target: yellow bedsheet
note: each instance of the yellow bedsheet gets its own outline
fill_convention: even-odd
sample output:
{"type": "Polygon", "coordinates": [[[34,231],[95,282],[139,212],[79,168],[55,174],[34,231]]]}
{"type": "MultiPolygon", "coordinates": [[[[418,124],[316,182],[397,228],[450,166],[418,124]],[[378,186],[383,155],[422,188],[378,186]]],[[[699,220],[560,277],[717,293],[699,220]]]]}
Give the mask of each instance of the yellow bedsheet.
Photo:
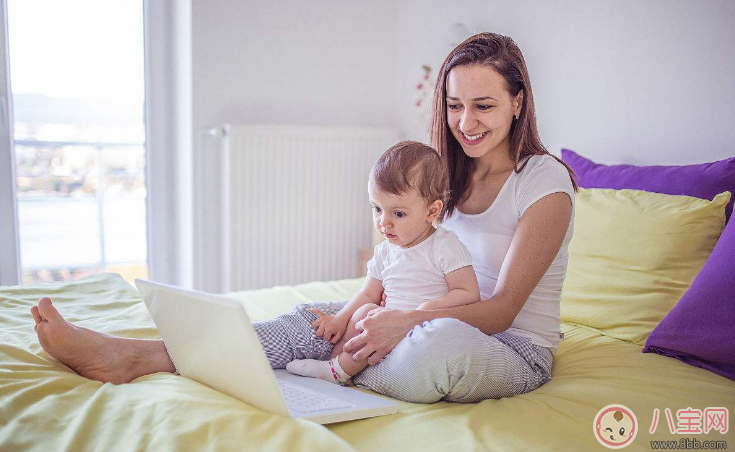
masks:
{"type": "MultiPolygon", "coordinates": [[[[243,450],[264,451],[356,450],[365,451],[567,450],[606,450],[593,438],[593,418],[604,405],[621,404],[633,410],[639,422],[639,434],[627,450],[651,450],[650,440],[676,441],[696,437],[698,441],[727,441],[729,448],[735,447],[735,434],[712,431],[705,435],[670,434],[665,418],[661,419],[654,435],[649,433],[654,410],[719,407],[735,408],[735,381],[661,356],[640,353],[641,347],[572,325],[562,325],[566,335],[557,352],[551,382],[529,394],[474,404],[436,403],[428,406],[400,402],[397,415],[324,426],[270,415],[185,378],[166,373],[140,377],[131,384],[116,386],[83,379],[47,355],[36,340],[29,308],[42,295],[51,296],[60,312],[77,325],[124,337],[155,338],[158,334],[136,290],[116,275],[96,275],[76,282],[0,288],[0,451],[84,451],[88,450],[215,451],[243,450]]],[[[319,283],[230,294],[243,302],[253,320],[266,319],[291,309],[296,303],[345,299],[359,289],[361,279],[319,283]]]]}

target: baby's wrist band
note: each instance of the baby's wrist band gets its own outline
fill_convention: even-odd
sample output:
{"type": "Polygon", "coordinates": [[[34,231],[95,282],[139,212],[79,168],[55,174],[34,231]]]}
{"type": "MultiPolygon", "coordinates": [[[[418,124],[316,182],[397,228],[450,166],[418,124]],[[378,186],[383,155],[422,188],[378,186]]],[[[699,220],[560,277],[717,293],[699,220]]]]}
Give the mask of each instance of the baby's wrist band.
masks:
{"type": "Polygon", "coordinates": [[[337,384],[345,386],[351,383],[350,380],[352,377],[343,370],[339,364],[338,357],[333,358],[327,361],[330,368],[331,373],[337,384]]]}

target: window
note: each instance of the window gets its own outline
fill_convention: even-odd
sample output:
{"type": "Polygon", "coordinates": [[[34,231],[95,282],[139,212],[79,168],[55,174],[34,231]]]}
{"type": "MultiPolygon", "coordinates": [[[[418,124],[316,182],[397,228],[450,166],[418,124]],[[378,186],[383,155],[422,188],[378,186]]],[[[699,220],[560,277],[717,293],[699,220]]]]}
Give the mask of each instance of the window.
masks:
{"type": "Polygon", "coordinates": [[[148,276],[146,232],[146,209],[143,42],[143,5],[141,0],[96,1],[84,0],[8,0],[9,57],[13,106],[20,255],[23,282],[73,279],[101,271],[119,273],[128,280],[148,276]]]}

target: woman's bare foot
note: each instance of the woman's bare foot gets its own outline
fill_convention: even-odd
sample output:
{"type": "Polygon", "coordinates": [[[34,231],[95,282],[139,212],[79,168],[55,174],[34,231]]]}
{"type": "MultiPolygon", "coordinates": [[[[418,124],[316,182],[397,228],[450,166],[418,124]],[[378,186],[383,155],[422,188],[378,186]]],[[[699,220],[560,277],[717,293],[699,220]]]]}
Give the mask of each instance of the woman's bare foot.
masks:
{"type": "Polygon", "coordinates": [[[49,298],[42,298],[37,305],[30,309],[35,321],[35,329],[41,345],[46,352],[72,369],[80,375],[90,379],[117,384],[126,383],[140,376],[157,372],[175,372],[174,367],[161,340],[147,340],[120,338],[75,326],[67,322],[54,307],[49,298]]]}

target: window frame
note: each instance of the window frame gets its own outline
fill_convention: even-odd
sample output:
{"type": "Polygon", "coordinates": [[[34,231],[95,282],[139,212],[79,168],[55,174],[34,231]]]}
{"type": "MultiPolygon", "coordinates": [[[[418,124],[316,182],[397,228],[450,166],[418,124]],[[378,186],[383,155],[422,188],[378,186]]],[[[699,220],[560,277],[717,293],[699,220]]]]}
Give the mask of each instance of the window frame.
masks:
{"type": "Polygon", "coordinates": [[[145,107],[148,240],[148,262],[150,279],[191,288],[193,284],[192,143],[192,82],[191,78],[192,32],[191,3],[174,0],[144,0],[145,107]]]}
{"type": "Polygon", "coordinates": [[[21,284],[21,276],[19,248],[16,194],[15,163],[13,148],[13,118],[12,99],[10,87],[7,12],[7,0],[0,0],[0,50],[0,103],[0,286],[21,284]]]}

